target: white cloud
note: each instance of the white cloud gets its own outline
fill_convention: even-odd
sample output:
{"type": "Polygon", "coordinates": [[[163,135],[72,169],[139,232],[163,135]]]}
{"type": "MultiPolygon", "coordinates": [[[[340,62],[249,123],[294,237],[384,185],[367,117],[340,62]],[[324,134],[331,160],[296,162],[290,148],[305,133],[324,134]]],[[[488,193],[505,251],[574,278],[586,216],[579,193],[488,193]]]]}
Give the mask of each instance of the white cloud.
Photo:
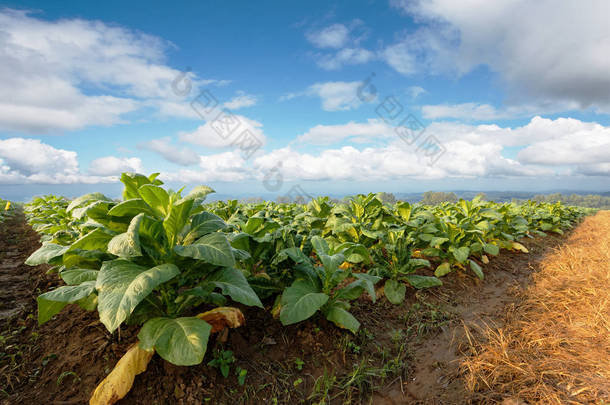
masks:
{"type": "MultiPolygon", "coordinates": [[[[322,109],[326,111],[341,111],[354,109],[359,107],[363,102],[362,97],[359,97],[359,90],[364,86],[363,82],[358,81],[348,82],[338,81],[336,82],[328,82],[316,83],[308,87],[304,92],[298,93],[291,93],[281,97],[280,101],[288,100],[302,96],[316,96],[320,98],[322,105],[322,109]]],[[[370,96],[365,89],[363,91],[365,96],[370,96]]],[[[373,99],[368,102],[375,101],[373,99]]]]}
{"type": "Polygon", "coordinates": [[[108,156],[93,160],[90,164],[89,171],[92,175],[105,176],[113,176],[121,174],[123,172],[143,172],[142,163],[140,158],[121,158],[113,156],[108,156]]]}
{"type": "Polygon", "coordinates": [[[411,100],[412,102],[416,99],[421,95],[427,92],[425,89],[419,86],[411,86],[406,89],[407,94],[411,100]]]}
{"type": "Polygon", "coordinates": [[[266,143],[266,138],[262,129],[262,123],[240,115],[232,114],[233,122],[239,124],[231,124],[228,126],[222,125],[220,120],[215,121],[211,120],[200,126],[196,130],[189,132],[182,132],[178,134],[181,141],[210,148],[219,148],[228,147],[239,140],[241,135],[245,134],[249,137],[253,137],[260,142],[261,146],[266,143]],[[231,128],[232,132],[228,131],[227,128],[231,128]]]}
{"type": "MultiPolygon", "coordinates": [[[[153,36],[96,21],[77,19],[67,19],[48,21],[32,17],[31,13],[4,9],[0,13],[0,94],[6,95],[0,103],[0,130],[33,133],[59,132],[77,129],[92,125],[111,125],[125,121],[124,115],[146,106],[155,106],[159,108],[165,103],[179,102],[179,98],[172,90],[172,83],[179,76],[180,72],[165,65],[165,52],[171,44],[153,36]]],[[[190,74],[191,87],[196,88],[205,82],[190,74]]],[[[166,108],[164,113],[172,113],[171,108],[166,108]]]]}
{"type": "Polygon", "coordinates": [[[0,141],[0,183],[11,184],[37,183],[44,184],[89,183],[107,182],[113,179],[96,176],[88,176],[80,173],[76,152],[55,148],[36,139],[11,138],[0,141]]]}
{"type": "Polygon", "coordinates": [[[298,141],[308,143],[321,145],[322,144],[330,144],[348,140],[358,142],[369,142],[377,139],[384,138],[395,137],[394,128],[377,119],[370,119],[365,123],[358,123],[351,121],[347,124],[335,125],[316,125],[303,134],[298,136],[298,141]]]}
{"type": "Polygon", "coordinates": [[[190,148],[184,147],[178,147],[172,144],[171,139],[172,138],[166,137],[164,138],[156,139],[140,144],[141,148],[150,150],[156,152],[170,162],[186,166],[196,164],[200,162],[200,157],[195,151],[190,148]]]}
{"type": "Polygon", "coordinates": [[[402,40],[385,49],[385,58],[394,69],[405,74],[423,71],[435,73],[450,72],[461,75],[485,65],[499,74],[506,84],[513,98],[533,99],[537,101],[577,103],[583,108],[591,106],[601,111],[610,111],[610,57],[610,25],[608,19],[610,3],[604,0],[581,1],[571,0],[558,2],[551,0],[532,1],[522,0],[502,0],[490,2],[485,0],[470,0],[463,2],[448,0],[418,1],[392,0],[391,4],[409,14],[424,26],[415,32],[405,35],[402,40]]]}
{"type": "Polygon", "coordinates": [[[533,115],[544,113],[549,114],[563,111],[576,110],[579,108],[578,104],[573,102],[561,102],[530,104],[512,105],[497,108],[489,104],[469,102],[470,103],[450,104],[426,105],[421,107],[423,117],[427,119],[451,118],[469,121],[486,121],[524,117],[530,117],[533,115]]]}
{"type": "Polygon", "coordinates": [[[401,178],[434,179],[450,177],[515,176],[549,174],[553,172],[543,168],[526,167],[515,161],[501,156],[501,146],[490,143],[475,145],[460,141],[453,141],[445,144],[447,152],[433,165],[429,165],[429,158],[422,152],[399,141],[383,147],[369,147],[360,150],[351,146],[325,150],[317,155],[298,152],[288,147],[276,150],[255,159],[254,163],[257,173],[265,173],[279,166],[284,180],[342,180],[365,181],[377,180],[382,181],[401,178]]]}
{"type": "Polygon", "coordinates": [[[227,152],[205,156],[201,156],[200,167],[203,170],[181,170],[177,172],[170,172],[164,173],[159,177],[164,181],[173,181],[199,183],[218,181],[236,182],[245,180],[253,177],[250,169],[246,166],[246,162],[238,151],[229,151],[227,152]]]}
{"type": "Polygon", "coordinates": [[[349,39],[350,30],[344,24],[334,24],[319,30],[308,32],[306,35],[307,40],[317,47],[322,48],[340,48],[346,44],[349,39]]]}
{"type": "Polygon", "coordinates": [[[346,65],[354,65],[366,63],[375,59],[375,54],[367,49],[361,48],[345,48],[333,54],[320,55],[317,59],[316,63],[322,68],[328,70],[337,70],[346,65]]]}
{"type": "Polygon", "coordinates": [[[252,106],[256,104],[258,100],[256,96],[250,95],[243,92],[238,92],[238,95],[223,104],[224,107],[233,110],[252,106]]]}

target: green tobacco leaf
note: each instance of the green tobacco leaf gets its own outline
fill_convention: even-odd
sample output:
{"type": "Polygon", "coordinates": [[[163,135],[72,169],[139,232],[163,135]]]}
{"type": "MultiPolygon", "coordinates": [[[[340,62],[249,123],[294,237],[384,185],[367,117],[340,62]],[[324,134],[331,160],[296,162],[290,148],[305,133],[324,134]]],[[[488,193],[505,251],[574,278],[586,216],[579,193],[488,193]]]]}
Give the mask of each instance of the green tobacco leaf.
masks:
{"type": "Polygon", "coordinates": [[[143,199],[139,198],[134,198],[120,203],[116,205],[108,211],[108,215],[122,217],[132,217],[141,213],[145,213],[149,215],[154,215],[154,213],[150,207],[145,203],[143,199]]]}
{"type": "Polygon", "coordinates": [[[484,251],[489,254],[494,255],[494,256],[499,254],[499,248],[497,245],[491,244],[485,244],[484,247],[484,251]]]}
{"type": "Polygon", "coordinates": [[[144,201],[148,204],[158,218],[163,218],[168,215],[170,207],[169,206],[170,202],[168,193],[162,187],[150,184],[146,184],[141,186],[138,190],[139,194],[144,201]]]}
{"type": "Polygon", "coordinates": [[[325,311],[325,315],[328,320],[332,322],[339,327],[345,329],[349,330],[355,334],[359,330],[360,324],[358,320],[350,313],[340,305],[335,304],[331,306],[325,311]]]}
{"type": "Polygon", "coordinates": [[[363,283],[359,280],[358,280],[351,283],[337,291],[337,298],[349,301],[357,298],[361,296],[364,291],[363,283]]]}
{"type": "Polygon", "coordinates": [[[97,228],[84,236],[75,241],[69,248],[66,252],[70,252],[78,249],[83,250],[93,250],[106,251],[108,244],[113,237],[109,232],[101,228],[97,228]]]}
{"type": "Polygon", "coordinates": [[[88,281],[79,285],[71,286],[63,286],[40,295],[37,299],[38,307],[38,323],[40,325],[46,322],[63,309],[66,305],[87,297],[95,290],[95,281],[88,281]]]}
{"type": "Polygon", "coordinates": [[[352,275],[360,281],[374,303],[376,301],[375,284],[381,280],[381,277],[376,276],[365,273],[353,273],[352,275]]]}
{"type": "Polygon", "coordinates": [[[436,268],[434,273],[436,277],[440,277],[444,276],[448,274],[452,271],[450,264],[447,262],[445,262],[441,264],[436,268]]]}
{"type": "Polygon", "coordinates": [[[72,268],[60,272],[60,277],[69,285],[77,285],[89,281],[95,281],[100,271],[91,269],[77,268],[72,268]]]}
{"type": "Polygon", "coordinates": [[[191,241],[196,239],[207,234],[226,228],[228,226],[221,218],[214,214],[207,212],[203,212],[193,216],[191,223],[191,229],[187,236],[185,240],[191,241]]]}
{"type": "Polygon", "coordinates": [[[147,177],[143,175],[135,173],[128,173],[126,172],[121,174],[121,181],[125,187],[123,193],[123,200],[127,200],[141,197],[138,191],[139,187],[143,185],[152,183],[152,181],[147,177]]]}
{"type": "Polygon", "coordinates": [[[329,247],[326,241],[321,237],[316,235],[311,238],[311,243],[314,249],[318,255],[328,255],[329,249],[329,247]]]}
{"type": "Polygon", "coordinates": [[[436,277],[417,275],[412,274],[403,276],[404,279],[408,281],[410,285],[417,289],[429,288],[442,285],[442,281],[436,277]]]}
{"type": "Polygon", "coordinates": [[[229,296],[235,301],[250,306],[256,306],[262,308],[264,308],[260,300],[240,270],[234,268],[226,267],[218,270],[206,277],[202,285],[203,286],[211,284],[215,287],[220,288],[224,294],[229,296]]]}
{"type": "Polygon", "coordinates": [[[140,348],[147,350],[154,350],[164,359],[175,365],[182,366],[190,366],[200,364],[203,360],[204,355],[207,349],[207,344],[212,327],[206,322],[196,317],[184,317],[176,319],[164,318],[154,318],[147,321],[143,326],[138,335],[140,342],[140,348]]]}
{"type": "Polygon", "coordinates": [[[193,189],[188,195],[181,199],[178,203],[181,203],[188,200],[195,200],[195,199],[203,201],[206,197],[207,195],[211,193],[215,193],[215,191],[211,188],[207,186],[200,185],[193,188],[193,189]]]}
{"type": "Polygon", "coordinates": [[[166,233],[168,241],[170,247],[174,246],[177,242],[178,236],[182,230],[188,223],[191,209],[193,205],[193,200],[188,200],[181,203],[175,204],[171,206],[168,214],[163,221],[163,227],[166,233]]]}
{"type": "Polygon", "coordinates": [[[406,286],[402,283],[395,280],[390,279],[386,281],[384,287],[384,291],[385,295],[389,302],[396,305],[401,303],[404,301],[406,290],[406,286]]]}
{"type": "Polygon", "coordinates": [[[482,270],[480,266],[475,262],[472,260],[470,260],[470,267],[472,271],[476,274],[479,279],[484,279],[484,275],[482,270]]]}
{"type": "Polygon", "coordinates": [[[53,259],[57,257],[62,256],[69,248],[69,246],[63,246],[51,243],[46,243],[37,250],[29,256],[25,263],[30,266],[34,266],[49,263],[53,259]]]}
{"type": "Polygon", "coordinates": [[[132,219],[126,232],[113,237],[108,244],[108,252],[120,257],[126,258],[142,256],[141,245],[140,247],[139,231],[140,225],[144,217],[145,213],[140,213],[132,219]]]}
{"type": "Polygon", "coordinates": [[[204,236],[191,245],[181,246],[176,246],[173,251],[180,256],[189,257],[204,261],[211,264],[220,266],[231,267],[235,265],[235,260],[232,248],[226,237],[223,233],[212,233],[204,236]]]}
{"type": "Polygon", "coordinates": [[[470,251],[468,247],[459,247],[461,248],[454,249],[452,253],[454,257],[459,263],[463,263],[467,260],[470,253],[470,251]]]}
{"type": "Polygon", "coordinates": [[[104,262],[97,279],[96,286],[99,295],[98,310],[101,321],[111,333],[129,316],[139,303],[143,300],[152,292],[154,288],[178,275],[180,270],[173,264],[164,264],[148,269],[125,260],[118,259],[111,261],[104,262]]]}
{"type": "Polygon", "coordinates": [[[280,320],[284,326],[300,322],[310,317],[324,305],[330,297],[324,293],[320,293],[316,286],[307,280],[297,280],[289,287],[284,290],[281,300],[281,305],[280,320]]]}
{"type": "Polygon", "coordinates": [[[87,194],[79,197],[71,201],[66,210],[68,212],[72,211],[75,208],[87,201],[94,200],[102,200],[106,201],[111,200],[101,193],[97,192],[87,194]]]}

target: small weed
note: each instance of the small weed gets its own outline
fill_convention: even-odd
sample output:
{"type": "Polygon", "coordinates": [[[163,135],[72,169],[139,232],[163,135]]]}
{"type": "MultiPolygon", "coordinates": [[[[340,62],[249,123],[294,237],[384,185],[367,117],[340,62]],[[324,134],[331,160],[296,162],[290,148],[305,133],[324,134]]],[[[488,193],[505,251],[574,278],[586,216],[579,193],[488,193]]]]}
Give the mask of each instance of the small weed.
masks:
{"type": "Polygon", "coordinates": [[[299,358],[296,358],[294,361],[296,367],[298,371],[302,370],[305,363],[304,361],[299,358]]]}
{"type": "Polygon", "coordinates": [[[81,380],[79,376],[73,371],[65,371],[61,373],[56,382],[57,386],[61,385],[64,379],[69,376],[73,376],[74,378],[74,382],[78,382],[81,380]]]}
{"type": "Polygon", "coordinates": [[[230,369],[230,364],[235,362],[235,358],[232,351],[228,350],[218,350],[214,352],[214,359],[209,362],[208,365],[213,367],[217,367],[220,371],[224,378],[228,377],[230,369]]]}
{"type": "Polygon", "coordinates": [[[243,369],[240,367],[236,367],[236,372],[237,380],[239,385],[242,386],[245,384],[246,374],[247,376],[247,370],[243,369]]]}

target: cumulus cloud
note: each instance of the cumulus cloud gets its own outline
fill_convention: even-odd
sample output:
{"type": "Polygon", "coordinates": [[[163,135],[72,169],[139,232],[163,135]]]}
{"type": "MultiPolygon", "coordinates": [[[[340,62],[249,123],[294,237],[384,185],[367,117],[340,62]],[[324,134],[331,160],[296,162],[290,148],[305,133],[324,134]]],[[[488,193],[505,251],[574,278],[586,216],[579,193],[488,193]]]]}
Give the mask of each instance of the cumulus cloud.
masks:
{"type": "Polygon", "coordinates": [[[195,151],[187,147],[180,147],[173,145],[170,137],[163,137],[165,138],[156,139],[140,144],[139,147],[143,149],[147,149],[156,152],[170,162],[186,166],[196,164],[200,162],[200,157],[195,151]]]}
{"type": "Polygon", "coordinates": [[[582,108],[592,106],[601,111],[610,111],[610,60],[607,56],[610,49],[610,25],[607,21],[610,10],[610,3],[603,0],[583,2],[572,0],[559,2],[553,1],[502,0],[498,1],[471,0],[462,3],[449,0],[419,1],[391,0],[390,4],[413,17],[422,25],[419,30],[405,34],[399,41],[385,48],[384,56],[388,64],[400,73],[409,74],[421,71],[462,75],[484,64],[500,75],[511,92],[511,96],[544,101],[576,103],[582,108]]]}
{"type": "Polygon", "coordinates": [[[95,176],[84,175],[80,172],[76,152],[55,148],[36,139],[16,138],[0,140],[0,183],[17,184],[31,183],[52,184],[77,183],[93,183],[111,181],[111,179],[95,176]]]}
{"type": "Polygon", "coordinates": [[[213,155],[201,156],[200,165],[200,169],[185,169],[174,172],[170,172],[162,173],[160,177],[163,181],[174,181],[196,183],[200,183],[218,181],[239,182],[253,177],[251,168],[247,167],[245,160],[238,151],[230,151],[213,155]]]}
{"type": "MultiPolygon", "coordinates": [[[[171,106],[164,106],[165,103],[179,103],[179,98],[172,90],[172,83],[181,73],[165,64],[165,53],[171,44],[153,36],[96,21],[77,19],[68,19],[48,21],[33,17],[28,11],[0,10],[0,93],[6,95],[0,102],[0,130],[33,133],[59,132],[77,129],[92,125],[111,125],[125,121],[125,114],[147,106],[153,106],[169,114],[173,113],[171,106]]],[[[206,82],[190,74],[191,87],[195,88],[206,82]]]]}
{"type": "Polygon", "coordinates": [[[143,172],[142,162],[140,158],[121,158],[113,156],[108,156],[96,159],[91,162],[89,168],[89,173],[93,175],[102,176],[112,176],[121,174],[123,172],[143,172]]]}
{"type": "Polygon", "coordinates": [[[306,37],[314,46],[321,48],[340,48],[348,42],[350,32],[349,28],[342,24],[334,24],[324,28],[306,33],[306,37]]]}
{"type": "Polygon", "coordinates": [[[246,136],[255,138],[263,146],[266,142],[266,138],[262,129],[262,123],[240,115],[233,114],[230,122],[227,126],[220,120],[210,120],[193,131],[179,133],[179,138],[181,141],[210,148],[219,148],[228,147],[237,142],[239,142],[240,136],[246,136]]]}
{"type": "Polygon", "coordinates": [[[268,172],[275,167],[280,167],[285,180],[343,180],[366,181],[377,180],[381,181],[404,178],[435,179],[450,177],[513,176],[549,174],[553,172],[543,168],[525,167],[518,162],[501,156],[501,146],[491,143],[475,145],[460,141],[453,141],[445,144],[446,152],[434,165],[430,165],[429,157],[415,147],[411,147],[398,141],[383,147],[369,147],[360,149],[350,146],[325,150],[318,154],[302,153],[288,147],[276,150],[255,159],[254,164],[258,174],[268,172]]]}
{"type": "Polygon", "coordinates": [[[369,142],[381,138],[395,137],[394,128],[377,119],[370,119],[365,123],[359,123],[351,121],[347,124],[335,125],[317,125],[298,137],[298,141],[306,143],[317,144],[331,144],[347,140],[354,142],[369,142]]]}

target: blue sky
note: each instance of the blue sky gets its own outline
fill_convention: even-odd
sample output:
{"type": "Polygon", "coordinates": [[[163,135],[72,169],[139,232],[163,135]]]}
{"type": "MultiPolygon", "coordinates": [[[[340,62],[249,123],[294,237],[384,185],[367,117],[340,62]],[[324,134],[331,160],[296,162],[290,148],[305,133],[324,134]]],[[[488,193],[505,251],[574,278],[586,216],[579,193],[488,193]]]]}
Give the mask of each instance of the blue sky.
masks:
{"type": "Polygon", "coordinates": [[[208,183],[224,195],[285,195],[296,185],[311,195],[376,191],[409,192],[433,189],[544,190],[560,189],[608,191],[610,164],[610,9],[608,2],[496,1],[471,0],[457,3],[449,0],[417,1],[394,0],[326,2],[127,2],[0,2],[0,196],[19,199],[54,190],[73,196],[92,189],[117,193],[116,176],[122,171],[158,172],[172,185],[208,183]],[[191,102],[204,96],[217,101],[217,107],[201,115],[192,108],[191,102]],[[221,111],[239,124],[234,133],[222,135],[221,111]],[[416,119],[406,128],[403,120],[410,115],[416,119]],[[248,138],[250,147],[235,140],[248,138]]]}

